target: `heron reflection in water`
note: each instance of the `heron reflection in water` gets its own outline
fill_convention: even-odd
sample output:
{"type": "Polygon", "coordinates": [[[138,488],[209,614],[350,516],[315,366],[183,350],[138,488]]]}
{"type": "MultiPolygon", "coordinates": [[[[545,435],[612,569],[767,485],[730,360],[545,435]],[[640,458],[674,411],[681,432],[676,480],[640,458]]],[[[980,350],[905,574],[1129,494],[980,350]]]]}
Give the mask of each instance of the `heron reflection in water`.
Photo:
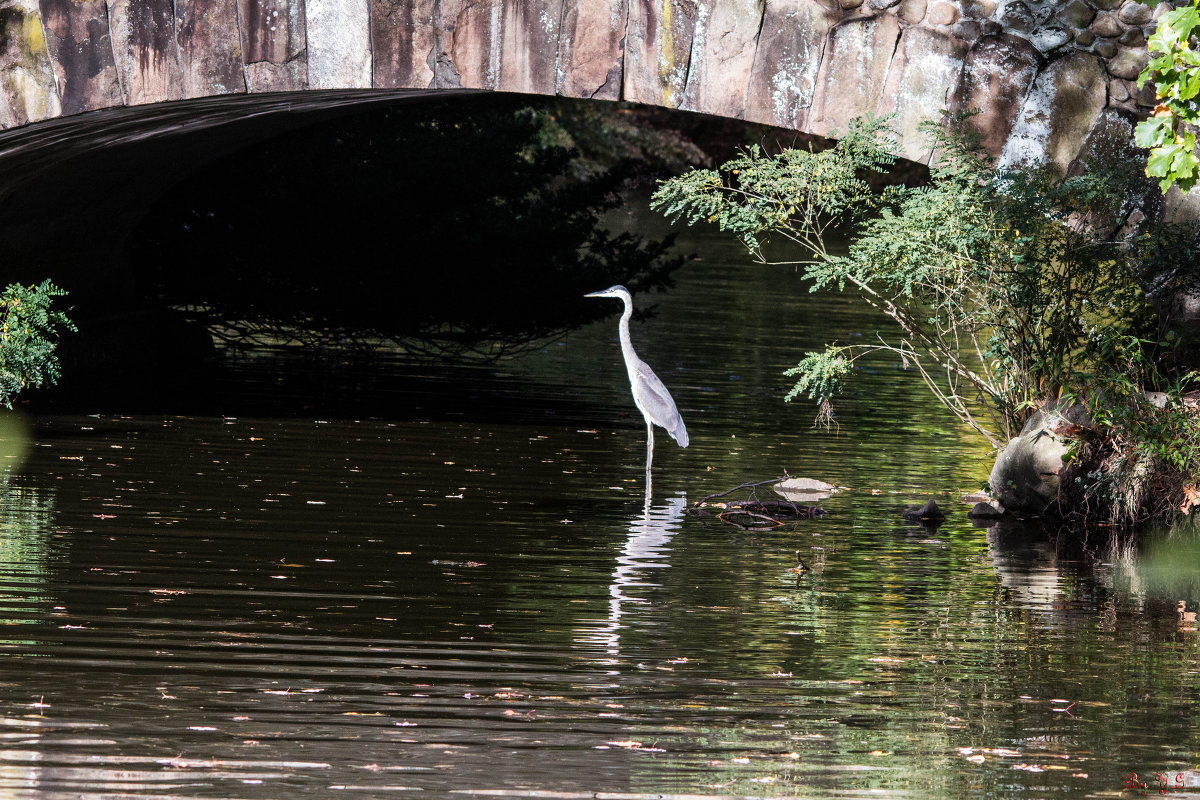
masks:
{"type": "Polygon", "coordinates": [[[657,571],[670,567],[671,540],[681,526],[686,507],[686,496],[679,495],[654,508],[647,504],[640,514],[630,521],[621,551],[616,557],[609,587],[608,613],[606,617],[581,619],[576,640],[584,649],[594,654],[592,658],[615,668],[622,659],[622,633],[635,625],[639,617],[644,622],[655,615],[653,600],[657,591],[662,589],[663,581],[654,577],[657,571]]]}
{"type": "Polygon", "coordinates": [[[653,426],[657,425],[665,429],[680,446],[686,448],[689,442],[687,431],[671,394],[649,366],[636,355],[631,342],[629,323],[633,309],[631,293],[623,286],[615,285],[602,291],[590,293],[584,297],[608,297],[622,299],[624,310],[619,322],[619,335],[623,356],[631,384],[631,390],[635,404],[645,419],[647,430],[646,476],[646,503],[650,498],[651,465],[653,456],[653,426]]]}

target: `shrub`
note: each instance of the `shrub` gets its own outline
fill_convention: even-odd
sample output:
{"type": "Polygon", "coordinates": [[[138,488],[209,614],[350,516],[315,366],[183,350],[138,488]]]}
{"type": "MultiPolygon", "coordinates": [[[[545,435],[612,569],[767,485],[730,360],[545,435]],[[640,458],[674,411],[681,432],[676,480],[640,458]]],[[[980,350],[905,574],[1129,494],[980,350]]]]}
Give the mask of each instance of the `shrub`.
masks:
{"type": "Polygon", "coordinates": [[[1108,452],[1171,453],[1164,462],[1194,478],[1200,473],[1200,452],[1173,449],[1196,419],[1176,410],[1150,417],[1123,411],[1140,407],[1148,390],[1180,397],[1190,376],[1175,362],[1178,341],[1151,304],[1154,289],[1197,285],[1196,231],[1149,223],[1136,207],[1149,188],[1137,165],[1115,159],[1106,172],[1062,178],[1045,169],[996,170],[958,116],[922,126],[934,156],[928,185],[871,191],[865,177],[888,167],[894,160],[894,140],[885,120],[858,120],[834,148],[821,152],[785,151],[771,158],[754,149],[715,170],[695,170],[661,184],[651,204],[672,219],[713,222],[739,236],[756,259],[764,262],[763,246],[776,235],[801,245],[808,256],[791,263],[803,264],[813,289],[850,289],[894,324],[874,344],[828,345],[824,351],[808,353],[788,374],[798,379],[787,400],[803,394],[820,403],[819,418],[830,419],[834,397],[853,376],[852,363],[869,352],[891,352],[920,373],[926,385],[945,406],[998,448],[1014,435],[1034,409],[1075,399],[1088,402],[1097,418],[1110,408],[1101,438],[1110,437],[1108,452]],[[829,232],[850,229],[852,240],[845,254],[832,253],[829,232]]]}
{"type": "Polygon", "coordinates": [[[75,326],[63,312],[50,309],[55,297],[62,297],[67,293],[47,279],[39,284],[27,287],[19,284],[9,284],[0,295],[0,403],[9,408],[23,389],[56,383],[61,374],[56,353],[58,328],[75,331],[75,326]]]}

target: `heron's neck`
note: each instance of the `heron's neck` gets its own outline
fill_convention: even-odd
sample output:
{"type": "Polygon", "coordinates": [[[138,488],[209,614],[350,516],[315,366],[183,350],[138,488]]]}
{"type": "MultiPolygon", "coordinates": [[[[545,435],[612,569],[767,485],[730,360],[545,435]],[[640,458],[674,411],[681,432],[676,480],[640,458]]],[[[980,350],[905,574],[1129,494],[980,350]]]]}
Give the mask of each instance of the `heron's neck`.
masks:
{"type": "Polygon", "coordinates": [[[630,334],[629,325],[633,310],[631,301],[623,296],[624,310],[619,322],[619,336],[624,358],[627,366],[636,363],[637,357],[632,345],[630,334]]]}

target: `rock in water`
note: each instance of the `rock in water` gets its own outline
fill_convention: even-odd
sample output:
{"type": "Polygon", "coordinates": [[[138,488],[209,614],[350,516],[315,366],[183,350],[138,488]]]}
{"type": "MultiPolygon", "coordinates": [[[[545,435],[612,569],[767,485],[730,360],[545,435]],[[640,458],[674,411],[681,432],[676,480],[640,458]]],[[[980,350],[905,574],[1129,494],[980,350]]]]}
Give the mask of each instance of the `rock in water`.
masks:
{"type": "Polygon", "coordinates": [[[904,511],[904,515],[905,519],[917,521],[940,521],[945,519],[945,515],[931,498],[924,506],[917,508],[909,508],[904,511]]]}
{"type": "Polygon", "coordinates": [[[986,502],[979,502],[968,512],[968,516],[975,518],[993,518],[1002,516],[1003,512],[991,504],[986,502]]]}
{"type": "Polygon", "coordinates": [[[790,501],[803,503],[827,498],[837,491],[837,487],[818,480],[803,478],[789,478],[772,486],[776,493],[790,501]]]}
{"type": "Polygon", "coordinates": [[[1041,514],[1058,498],[1060,484],[1060,474],[1064,467],[1063,459],[1070,446],[1068,439],[1053,432],[1059,416],[1037,411],[1027,422],[1020,435],[1010,440],[998,455],[989,479],[990,491],[1005,509],[1023,514],[1041,514]]]}

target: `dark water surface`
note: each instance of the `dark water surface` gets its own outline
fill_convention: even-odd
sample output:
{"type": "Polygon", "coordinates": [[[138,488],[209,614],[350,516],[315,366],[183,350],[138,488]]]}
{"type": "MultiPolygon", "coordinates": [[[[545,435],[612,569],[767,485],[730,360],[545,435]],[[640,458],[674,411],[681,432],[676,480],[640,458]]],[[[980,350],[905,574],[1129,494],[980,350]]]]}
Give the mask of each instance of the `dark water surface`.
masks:
{"type": "MultiPolygon", "coordinates": [[[[8,798],[310,798],[471,795],[497,797],[804,796],[987,797],[1129,796],[1127,773],[1151,784],[1161,772],[1172,796],[1200,793],[1196,605],[1200,597],[1200,545],[1187,536],[1145,535],[1137,549],[1114,549],[1095,531],[1083,547],[1038,528],[977,529],[957,497],[984,482],[989,453],[924,396],[918,378],[883,361],[867,372],[864,391],[843,405],[840,433],[813,432],[811,405],[782,403],[784,369],[827,340],[873,336],[874,326],[842,299],[810,297],[789,269],[744,266],[742,254],[717,238],[689,236],[705,258],[684,268],[652,320],[634,326],[635,345],[673,391],[692,435],[687,451],[659,435],[652,508],[642,508],[643,425],[629,399],[613,319],[497,369],[411,372],[388,400],[394,414],[303,417],[62,416],[34,419],[37,442],[0,497],[0,796],[8,798]],[[828,516],[758,533],[684,512],[702,496],[784,472],[853,487],[821,502],[828,516]],[[900,509],[934,496],[951,514],[938,530],[902,522],[900,509]],[[799,578],[789,571],[799,549],[813,571],[799,578]]],[[[282,377],[251,363],[241,376],[249,394],[282,377]]],[[[299,385],[289,403],[301,411],[331,388],[299,385]]]]}

